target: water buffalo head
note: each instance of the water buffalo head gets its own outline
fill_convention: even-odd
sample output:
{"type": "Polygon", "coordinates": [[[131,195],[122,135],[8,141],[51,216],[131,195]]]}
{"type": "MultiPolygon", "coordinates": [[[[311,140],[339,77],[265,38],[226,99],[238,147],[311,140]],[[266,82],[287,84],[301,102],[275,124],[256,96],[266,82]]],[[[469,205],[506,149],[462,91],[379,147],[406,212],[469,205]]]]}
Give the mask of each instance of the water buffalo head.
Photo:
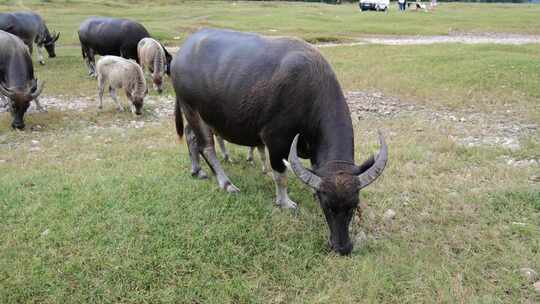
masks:
{"type": "Polygon", "coordinates": [[[157,73],[155,73],[155,74],[153,77],[154,88],[157,90],[158,94],[161,94],[163,91],[163,77],[157,73]]]}
{"type": "Polygon", "coordinates": [[[55,50],[55,44],[58,39],[59,39],[60,33],[53,33],[48,40],[44,41],[44,46],[50,58],[52,58],[56,57],[55,50]]]}
{"type": "Polygon", "coordinates": [[[326,163],[315,171],[308,170],[301,163],[297,154],[297,150],[298,134],[294,139],[290,149],[289,160],[291,168],[297,177],[306,184],[314,189],[326,219],[330,233],[329,244],[331,249],[342,255],[346,255],[351,253],[353,246],[349,234],[349,227],[354,211],[357,207],[359,202],[359,190],[367,186],[377,179],[382,173],[386,165],[388,157],[387,146],[382,135],[379,132],[379,139],[381,147],[379,152],[376,157],[372,157],[358,167],[354,163],[342,161],[331,161],[326,163]]]}
{"type": "Polygon", "coordinates": [[[31,81],[29,88],[19,87],[8,88],[4,84],[0,83],[0,94],[6,96],[9,100],[12,116],[13,118],[12,127],[18,129],[23,129],[25,126],[24,119],[24,115],[30,105],[30,103],[33,99],[37,98],[43,89],[43,82],[35,80],[31,81]]]}

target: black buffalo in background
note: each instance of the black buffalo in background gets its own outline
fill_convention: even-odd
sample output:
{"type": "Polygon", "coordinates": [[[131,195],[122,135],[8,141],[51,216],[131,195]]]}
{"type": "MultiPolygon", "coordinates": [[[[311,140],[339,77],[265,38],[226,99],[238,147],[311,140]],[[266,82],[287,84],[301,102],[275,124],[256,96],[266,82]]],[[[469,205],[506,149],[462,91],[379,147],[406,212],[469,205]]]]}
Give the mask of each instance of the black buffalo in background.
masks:
{"type": "Polygon", "coordinates": [[[38,53],[38,59],[41,64],[45,64],[42,49],[44,46],[50,58],[56,57],[55,50],[55,44],[59,37],[60,33],[50,33],[50,32],[41,16],[32,12],[15,12],[13,13],[0,13],[0,30],[2,30],[17,36],[28,46],[31,55],[33,51],[33,43],[36,42],[38,53]]]}
{"type": "Polygon", "coordinates": [[[25,127],[24,120],[24,115],[29,106],[31,101],[34,100],[38,109],[42,109],[37,99],[44,86],[34,78],[34,72],[31,57],[28,49],[21,39],[16,36],[1,30],[0,31],[0,99],[8,98],[8,106],[13,117],[12,128],[22,129],[25,127]]]}
{"type": "MultiPolygon", "coordinates": [[[[90,17],[81,23],[78,33],[82,51],[82,55],[85,60],[91,76],[96,76],[95,61],[95,55],[113,55],[135,60],[140,63],[137,50],[138,42],[142,39],[151,36],[144,26],[137,22],[126,19],[103,17],[90,17]]],[[[167,61],[166,70],[168,73],[172,56],[165,50],[167,61]]]]}

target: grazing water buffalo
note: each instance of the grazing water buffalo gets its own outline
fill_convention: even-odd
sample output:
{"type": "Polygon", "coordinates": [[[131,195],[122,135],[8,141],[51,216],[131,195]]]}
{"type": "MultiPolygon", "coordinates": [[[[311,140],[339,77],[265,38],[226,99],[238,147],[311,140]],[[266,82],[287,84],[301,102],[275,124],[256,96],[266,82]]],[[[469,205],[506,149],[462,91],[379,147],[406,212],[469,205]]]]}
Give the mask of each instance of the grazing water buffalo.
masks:
{"type": "Polygon", "coordinates": [[[127,97],[131,104],[130,106],[133,114],[142,115],[143,100],[147,93],[146,81],[142,69],[135,61],[116,56],[104,56],[99,60],[97,64],[99,104],[99,109],[102,109],[102,102],[104,90],[108,83],[110,95],[117,105],[119,111],[123,111],[123,107],[121,106],[116,94],[116,90],[120,88],[124,88],[127,97]]]}
{"type": "Polygon", "coordinates": [[[38,109],[42,110],[38,100],[38,97],[43,88],[43,84],[35,79],[31,57],[28,49],[21,39],[16,36],[1,30],[0,31],[0,96],[4,96],[8,98],[8,106],[13,117],[12,128],[22,129],[25,127],[24,120],[24,115],[30,104],[31,100],[34,100],[38,109]]]}
{"type": "MultiPolygon", "coordinates": [[[[140,40],[150,36],[147,30],[141,24],[131,20],[103,17],[90,17],[81,23],[78,33],[82,51],[82,55],[86,62],[89,71],[89,75],[95,76],[95,55],[113,55],[135,60],[140,63],[137,50],[138,44],[140,40]]],[[[167,60],[167,70],[172,57],[163,47],[167,60]]]]}
{"type": "Polygon", "coordinates": [[[12,13],[0,13],[0,30],[6,31],[19,37],[28,47],[31,55],[33,51],[33,43],[36,42],[38,53],[38,59],[41,64],[46,64],[43,57],[42,46],[46,49],[50,58],[56,57],[55,50],[55,44],[59,37],[60,33],[50,33],[41,16],[32,12],[16,12],[12,13]]]}
{"type": "Polygon", "coordinates": [[[349,254],[353,246],[350,240],[348,229],[353,213],[359,202],[359,190],[369,185],[381,175],[387,161],[387,147],[381,133],[379,139],[382,147],[377,156],[369,159],[359,166],[354,164],[354,139],[352,123],[348,106],[332,68],[316,48],[301,40],[281,37],[277,38],[265,37],[255,34],[213,29],[203,29],[189,37],[176,55],[171,67],[171,76],[177,99],[175,110],[176,128],[179,136],[183,135],[183,113],[188,122],[186,136],[192,162],[192,175],[202,176],[198,156],[202,155],[216,175],[220,187],[230,192],[239,191],[228,178],[216,157],[212,132],[235,144],[250,146],[260,146],[264,144],[268,149],[277,195],[276,203],[283,208],[296,208],[296,204],[289,198],[287,191],[286,158],[296,176],[314,190],[324,213],[330,232],[329,247],[341,254],[349,254]],[[311,160],[312,169],[305,168],[299,160],[298,155],[311,160]]]}

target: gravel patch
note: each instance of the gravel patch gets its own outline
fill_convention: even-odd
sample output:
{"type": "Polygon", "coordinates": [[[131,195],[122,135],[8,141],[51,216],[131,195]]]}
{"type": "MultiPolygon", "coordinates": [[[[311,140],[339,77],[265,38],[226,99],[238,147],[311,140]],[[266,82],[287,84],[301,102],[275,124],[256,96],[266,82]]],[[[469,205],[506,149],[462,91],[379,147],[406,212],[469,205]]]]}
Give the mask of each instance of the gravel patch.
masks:
{"type": "Polygon", "coordinates": [[[394,36],[390,35],[386,36],[374,36],[358,37],[356,42],[342,43],[324,43],[316,45],[321,48],[329,47],[350,46],[371,44],[394,45],[423,45],[447,43],[476,44],[497,44],[512,45],[535,44],[540,43],[540,35],[534,35],[513,34],[505,33],[465,33],[455,32],[448,35],[424,36],[420,35],[414,36],[402,36],[404,35],[394,36]]]}
{"type": "MultiPolygon", "coordinates": [[[[516,120],[516,115],[509,115],[508,111],[484,113],[472,110],[468,111],[455,111],[444,109],[435,109],[401,100],[397,97],[386,95],[380,92],[352,91],[345,94],[350,107],[353,120],[378,119],[391,119],[411,117],[425,121],[435,126],[451,124],[452,130],[444,130],[449,133],[449,137],[457,143],[468,147],[481,146],[500,146],[513,150],[520,149],[520,138],[538,132],[539,124],[516,120]]],[[[132,120],[118,120],[95,124],[91,122],[87,122],[90,128],[143,128],[146,124],[163,120],[173,119],[175,97],[170,96],[150,96],[145,99],[145,114],[132,120]]],[[[78,112],[97,111],[97,101],[95,97],[80,97],[70,98],[60,95],[58,96],[45,96],[40,99],[41,104],[50,111],[73,111],[78,112]]],[[[0,103],[0,112],[7,112],[7,105],[0,103]]],[[[34,102],[29,108],[28,113],[37,112],[34,102]]],[[[111,100],[107,99],[104,102],[106,106],[111,100]]],[[[424,130],[415,130],[419,133],[424,130]]]]}
{"type": "MultiPolygon", "coordinates": [[[[516,120],[515,115],[507,111],[495,111],[488,113],[478,112],[473,110],[467,111],[454,111],[446,109],[435,109],[402,101],[397,97],[385,95],[379,92],[370,92],[358,91],[346,93],[346,97],[348,101],[353,119],[360,120],[372,118],[383,119],[391,119],[403,117],[411,117],[428,122],[435,126],[439,125],[443,122],[450,123],[453,127],[449,134],[449,138],[459,144],[470,147],[479,146],[500,146],[513,150],[520,149],[520,138],[537,132],[539,128],[538,124],[525,121],[516,120]]],[[[422,133],[422,130],[415,130],[422,133]]]]}

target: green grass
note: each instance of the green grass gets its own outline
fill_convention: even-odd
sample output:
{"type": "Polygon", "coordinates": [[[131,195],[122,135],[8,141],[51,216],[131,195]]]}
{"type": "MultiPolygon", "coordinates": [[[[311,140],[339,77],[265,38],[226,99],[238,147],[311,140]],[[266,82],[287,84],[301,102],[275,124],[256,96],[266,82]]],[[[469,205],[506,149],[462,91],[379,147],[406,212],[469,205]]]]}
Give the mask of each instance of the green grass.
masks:
{"type": "MultiPolygon", "coordinates": [[[[144,129],[129,128],[132,115],[116,113],[109,99],[102,114],[90,108],[82,112],[61,111],[51,108],[48,113],[33,113],[26,116],[27,130],[18,133],[9,129],[10,115],[0,114],[0,303],[536,303],[539,297],[518,270],[527,266],[540,272],[540,187],[528,177],[540,175],[539,166],[509,167],[501,157],[538,160],[540,148],[538,134],[521,139],[522,149],[513,151],[497,147],[463,147],[449,139],[456,126],[444,121],[427,121],[419,117],[380,119],[367,117],[356,123],[356,159],[360,161],[377,149],[374,129],[383,129],[390,148],[390,163],[383,177],[360,194],[362,203],[369,207],[352,225],[353,232],[364,230],[370,238],[349,257],[340,257],[326,250],[327,230],[324,218],[309,189],[291,176],[289,194],[301,206],[298,215],[275,208],[273,180],[243,160],[247,150],[230,145],[235,163],[223,165],[233,181],[243,192],[231,196],[219,190],[214,177],[206,181],[193,180],[189,173],[190,164],[185,143],[178,143],[171,120],[153,122],[147,109],[144,129]],[[385,222],[381,216],[390,207],[398,213],[394,221],[385,222]],[[40,141],[41,152],[28,152],[33,140],[40,141]],[[31,131],[36,124],[43,129],[31,131]]],[[[201,25],[221,26],[265,32],[265,28],[277,28],[280,34],[347,39],[372,31],[379,33],[409,33],[418,28],[425,34],[446,33],[450,23],[460,30],[537,32],[537,20],[527,17],[538,8],[525,5],[485,5],[443,4],[435,14],[359,14],[348,5],[336,6],[313,4],[202,2],[184,2],[179,5],[137,7],[118,2],[53,1],[44,6],[33,1],[28,6],[40,10],[63,34],[57,59],[49,59],[44,67],[36,65],[38,77],[46,81],[45,95],[65,98],[96,95],[97,86],[87,75],[73,29],[86,14],[114,14],[139,19],[169,42],[182,28],[181,37],[201,25]],[[323,16],[332,16],[338,12],[348,20],[341,25],[323,16]],[[378,18],[393,20],[402,26],[378,18]]],[[[493,110],[511,110],[508,118],[538,120],[539,80],[539,47],[478,45],[387,46],[371,45],[320,49],[333,66],[345,90],[376,90],[435,108],[443,106],[488,113],[493,110]]],[[[172,94],[169,82],[165,94],[172,94]]]]}
{"type": "Polygon", "coordinates": [[[502,32],[540,34],[540,22],[538,16],[540,9],[539,5],[517,4],[441,4],[436,11],[429,13],[400,13],[393,6],[389,14],[371,13],[360,13],[356,4],[328,5],[317,3],[305,3],[221,1],[156,1],[107,1],[52,1],[45,3],[38,1],[0,1],[0,10],[5,11],[32,9],[42,14],[51,28],[62,32],[61,43],[78,44],[77,32],[80,22],[91,15],[102,15],[133,18],[143,23],[155,37],[166,41],[170,44],[177,44],[173,37],[184,38],[201,27],[217,27],[264,33],[272,35],[294,35],[310,40],[346,40],[368,34],[399,34],[418,35],[447,34],[453,31],[488,32],[502,32]]]}

